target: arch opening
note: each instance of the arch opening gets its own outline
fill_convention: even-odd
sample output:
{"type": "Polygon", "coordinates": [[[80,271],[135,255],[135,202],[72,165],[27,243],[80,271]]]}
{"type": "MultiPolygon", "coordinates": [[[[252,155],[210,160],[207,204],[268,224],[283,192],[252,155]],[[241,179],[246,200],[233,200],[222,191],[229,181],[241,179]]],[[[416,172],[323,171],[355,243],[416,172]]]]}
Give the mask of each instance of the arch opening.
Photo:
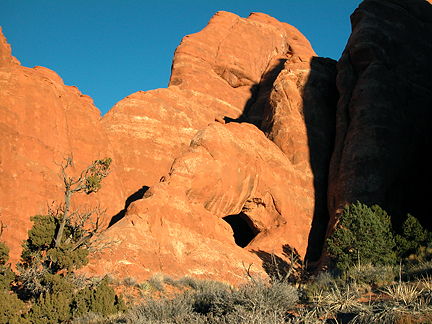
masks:
{"type": "Polygon", "coordinates": [[[231,227],[234,233],[234,238],[237,245],[243,248],[247,246],[256,236],[260,232],[254,225],[250,218],[242,212],[235,215],[229,215],[223,218],[231,227]]]}

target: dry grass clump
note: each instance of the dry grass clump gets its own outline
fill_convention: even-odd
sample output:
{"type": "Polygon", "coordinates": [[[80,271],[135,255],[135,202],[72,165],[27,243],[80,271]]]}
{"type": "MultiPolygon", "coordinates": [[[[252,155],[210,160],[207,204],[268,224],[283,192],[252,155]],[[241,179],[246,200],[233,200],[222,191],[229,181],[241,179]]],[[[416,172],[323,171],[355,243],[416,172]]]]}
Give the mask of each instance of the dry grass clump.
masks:
{"type": "Polygon", "coordinates": [[[186,277],[178,280],[169,280],[169,284],[162,279],[155,284],[155,279],[151,279],[149,286],[156,286],[153,294],[143,295],[141,302],[137,306],[131,307],[126,314],[104,319],[95,314],[89,314],[74,323],[138,323],[158,323],[162,324],[177,323],[253,323],[288,323],[293,316],[288,311],[293,311],[299,300],[298,290],[289,283],[277,281],[273,282],[267,279],[253,277],[237,288],[224,283],[210,280],[198,280],[190,277],[186,277]],[[177,289],[173,294],[172,286],[177,289]]]}
{"type": "Polygon", "coordinates": [[[422,275],[414,277],[412,268],[389,267],[366,265],[350,269],[344,273],[322,272],[310,281],[297,286],[282,280],[250,277],[242,284],[236,287],[221,282],[209,280],[200,280],[190,277],[175,279],[159,274],[155,275],[145,283],[138,283],[132,279],[125,280],[126,283],[141,291],[139,302],[135,301],[126,313],[105,318],[97,314],[88,314],[74,322],[78,324],[123,323],[184,324],[188,323],[205,324],[251,323],[262,324],[286,323],[290,324],[329,323],[393,323],[397,324],[432,323],[432,277],[428,275],[432,262],[429,266],[422,264],[422,273],[416,268],[414,273],[422,275]]]}
{"type": "Polygon", "coordinates": [[[296,289],[289,284],[280,282],[272,283],[267,280],[254,278],[237,288],[215,281],[205,280],[197,280],[190,278],[182,278],[177,284],[182,283],[188,289],[172,298],[164,298],[157,299],[150,297],[145,299],[142,304],[130,312],[126,317],[128,323],[284,323],[288,315],[287,311],[291,309],[298,302],[298,294],[296,289]]]}

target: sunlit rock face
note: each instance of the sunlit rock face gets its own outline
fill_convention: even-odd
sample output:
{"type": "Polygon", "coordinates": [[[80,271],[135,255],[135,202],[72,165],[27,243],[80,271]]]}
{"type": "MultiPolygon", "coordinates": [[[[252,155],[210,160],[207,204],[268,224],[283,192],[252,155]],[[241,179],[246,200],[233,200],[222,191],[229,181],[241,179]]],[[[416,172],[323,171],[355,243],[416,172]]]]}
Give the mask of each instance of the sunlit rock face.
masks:
{"type": "Polygon", "coordinates": [[[185,37],[175,52],[172,65],[172,72],[168,88],[134,93],[116,104],[101,120],[110,140],[116,148],[116,159],[122,162],[121,174],[130,196],[144,186],[153,186],[158,182],[161,176],[169,171],[172,161],[187,150],[191,138],[201,129],[217,118],[229,121],[251,121],[260,126],[265,103],[274,80],[282,68],[284,63],[295,51],[307,58],[315,54],[306,38],[296,29],[267,15],[259,13],[251,14],[247,19],[228,12],[217,12],[202,31],[185,37]]]}
{"type": "Polygon", "coordinates": [[[364,1],[351,16],[352,33],[338,65],[337,85],[340,95],[336,118],[336,132],[335,149],[331,160],[328,196],[329,211],[332,216],[329,228],[330,233],[344,205],[358,200],[368,205],[379,204],[393,216],[393,223],[398,227],[408,212],[420,219],[423,224],[431,228],[432,221],[427,203],[431,192],[430,187],[432,176],[428,151],[431,149],[432,91],[430,54],[432,53],[432,6],[424,0],[406,1],[388,0],[386,1],[364,1]]]}
{"type": "Polygon", "coordinates": [[[288,158],[256,127],[247,123],[236,123],[222,124],[216,122],[201,130],[193,137],[188,150],[174,161],[170,171],[162,181],[147,191],[144,198],[131,204],[124,218],[111,227],[105,236],[117,243],[95,260],[91,268],[101,267],[136,276],[159,271],[180,275],[184,274],[214,277],[234,282],[240,280],[244,274],[244,263],[257,265],[252,272],[260,270],[262,262],[259,256],[263,254],[270,256],[272,252],[282,254],[284,246],[293,247],[301,257],[305,255],[313,212],[313,188],[307,186],[308,179],[296,173],[288,158]],[[245,232],[251,232],[250,238],[242,238],[245,232]],[[126,260],[119,264],[118,259],[126,260]]]}
{"type": "MultiPolygon", "coordinates": [[[[30,216],[43,212],[45,202],[62,201],[61,182],[57,175],[62,154],[73,153],[75,157],[75,175],[97,157],[112,156],[114,170],[99,193],[93,196],[77,195],[76,204],[98,202],[107,207],[111,227],[102,238],[115,244],[91,261],[88,270],[98,274],[109,271],[121,276],[132,274],[143,278],[157,271],[179,275],[190,274],[236,281],[244,275],[245,264],[254,264],[253,272],[263,272],[263,265],[273,252],[282,256],[292,248],[302,259],[306,254],[315,207],[314,175],[309,165],[307,133],[302,117],[301,96],[309,75],[314,72],[310,66],[315,54],[306,38],[295,28],[263,14],[252,14],[246,19],[227,12],[218,12],[201,32],[185,37],[174,55],[171,79],[168,88],[135,93],[122,100],[100,120],[100,115],[90,97],[82,95],[75,87],[67,87],[55,72],[41,67],[31,69],[23,67],[12,57],[6,40],[2,37],[1,58],[3,127],[2,146],[2,211],[5,222],[16,229],[13,238],[5,231],[4,237],[11,246],[17,260],[19,246],[31,225],[30,216]],[[282,70],[287,75],[292,67],[299,79],[293,91],[299,114],[295,122],[301,130],[294,135],[301,144],[296,146],[301,154],[294,158],[281,137],[276,135],[281,114],[275,113],[278,100],[274,86],[282,70]],[[275,123],[260,129],[263,117],[275,123]]],[[[293,86],[280,80],[277,89],[293,86]]]]}
{"type": "MultiPolygon", "coordinates": [[[[59,167],[56,163],[62,163],[62,156],[70,153],[74,154],[74,166],[70,168],[70,175],[76,176],[92,162],[96,159],[114,155],[110,142],[100,122],[100,113],[89,96],[84,95],[75,87],[66,86],[55,72],[43,67],[28,68],[23,66],[14,58],[4,36],[0,32],[0,198],[1,220],[6,227],[1,238],[6,241],[11,250],[10,261],[13,266],[19,259],[22,241],[27,238],[27,231],[32,227],[31,216],[44,213],[53,202],[59,203],[63,200],[62,183],[58,175],[59,167]]],[[[89,208],[99,204],[103,208],[107,208],[108,215],[116,214],[123,209],[124,201],[122,184],[115,171],[107,179],[101,191],[92,195],[78,194],[74,197],[74,205],[88,204],[89,208]]]]}
{"type": "MultiPolygon", "coordinates": [[[[273,252],[283,257],[285,252],[292,247],[301,258],[306,256],[315,209],[316,186],[314,172],[310,166],[309,143],[308,138],[322,122],[329,124],[322,137],[326,142],[323,155],[329,160],[328,136],[332,137],[335,104],[335,62],[329,59],[313,64],[316,55],[306,38],[296,28],[263,14],[251,14],[246,20],[228,12],[218,12],[201,32],[185,37],[175,52],[169,88],[136,93],[119,102],[101,121],[116,150],[116,155],[124,167],[120,171],[129,195],[141,190],[142,199],[131,204],[124,217],[112,226],[106,236],[120,243],[98,258],[104,261],[93,260],[90,268],[97,272],[107,267],[121,273],[148,274],[154,271],[170,271],[177,274],[186,273],[205,276],[216,276],[232,281],[244,275],[244,264],[246,260],[256,265],[255,271],[263,271],[263,263],[273,252]],[[311,104],[315,92],[320,95],[316,100],[320,107],[308,111],[317,118],[307,130],[303,113],[303,95],[309,95],[311,104]],[[296,95],[287,99],[297,107],[288,119],[280,108],[289,106],[277,94],[282,90],[296,95]],[[219,243],[208,243],[200,255],[193,253],[209,239],[219,243]],[[294,70],[296,80],[289,82],[279,75],[288,75],[294,70]],[[295,153],[287,149],[293,142],[292,137],[296,138],[295,153]],[[147,246],[158,246],[163,253],[156,253],[147,246]],[[290,121],[297,126],[286,132],[285,128],[290,121]],[[203,272],[200,258],[209,266],[203,272]],[[307,84],[311,74],[314,78],[315,84],[307,84]],[[184,233],[188,233],[188,243],[184,244],[184,233]],[[263,118],[267,120],[265,126],[260,130],[263,118]],[[120,263],[116,262],[123,254],[125,259],[120,263]],[[137,246],[137,236],[144,242],[137,246]]],[[[318,213],[324,216],[324,222],[317,243],[322,241],[329,214],[325,208],[318,213]]],[[[327,179],[326,170],[321,178],[327,179]]]]}

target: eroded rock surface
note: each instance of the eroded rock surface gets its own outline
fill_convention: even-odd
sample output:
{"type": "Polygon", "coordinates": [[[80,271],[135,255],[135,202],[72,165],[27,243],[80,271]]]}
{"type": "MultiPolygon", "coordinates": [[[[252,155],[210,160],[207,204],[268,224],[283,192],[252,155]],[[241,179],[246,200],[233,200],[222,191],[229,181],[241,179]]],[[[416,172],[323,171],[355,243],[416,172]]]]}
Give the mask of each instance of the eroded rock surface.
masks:
{"type": "Polygon", "coordinates": [[[16,58],[11,55],[11,48],[3,34],[0,26],[0,67],[3,67],[11,65],[20,64],[19,62],[16,58]]]}
{"type": "Polygon", "coordinates": [[[307,55],[294,53],[285,63],[283,69],[274,82],[266,107],[262,124],[262,129],[266,134],[284,153],[290,161],[296,172],[309,179],[308,186],[314,193],[314,225],[310,235],[308,247],[308,261],[317,260],[320,256],[329,217],[327,206],[328,169],[334,143],[335,116],[338,97],[336,86],[336,61],[307,55]]]}
{"type": "MultiPolygon", "coordinates": [[[[103,206],[109,202],[108,214],[112,216],[111,227],[103,238],[116,244],[104,252],[103,259],[93,257],[90,268],[97,272],[144,277],[158,271],[179,275],[190,274],[234,281],[245,274],[245,265],[255,264],[253,271],[262,272],[264,264],[273,252],[282,256],[292,247],[301,259],[306,254],[315,205],[314,175],[310,168],[308,150],[299,146],[300,158],[295,158],[285,149],[284,140],[275,135],[280,129],[266,128],[270,137],[277,145],[270,141],[259,128],[243,121],[260,126],[266,104],[270,95],[275,106],[280,101],[272,90],[279,74],[294,68],[299,79],[296,86],[299,115],[295,115],[301,145],[308,145],[301,103],[302,89],[312,70],[310,66],[315,54],[306,38],[295,28],[263,14],[252,14],[247,19],[225,12],[218,12],[201,32],[185,37],[175,53],[169,88],[134,93],[121,101],[99,121],[100,116],[90,97],[82,95],[76,87],[67,87],[55,72],[41,67],[31,69],[22,67],[10,55],[10,48],[4,40],[1,52],[2,105],[4,136],[2,140],[2,191],[7,192],[0,201],[5,219],[20,215],[11,226],[19,229],[15,238],[4,236],[14,251],[32,224],[29,219],[46,199],[62,199],[55,161],[61,159],[61,153],[73,152],[77,163],[75,172],[95,158],[90,153],[113,157],[115,169],[96,198],[103,206]]],[[[292,85],[280,80],[276,83],[288,94],[292,85]]],[[[273,120],[283,125],[284,114],[274,113],[273,120]]]]}
{"type": "Polygon", "coordinates": [[[212,123],[194,136],[186,153],[176,159],[169,172],[160,183],[148,190],[143,199],[132,203],[123,219],[110,228],[104,237],[116,243],[101,254],[97,259],[93,259],[90,268],[96,271],[106,269],[122,275],[145,276],[157,271],[179,275],[187,274],[207,278],[217,278],[235,283],[245,275],[245,266],[254,263],[253,272],[262,271],[263,255],[269,256],[273,253],[283,255],[284,249],[288,246],[294,249],[300,257],[304,257],[313,216],[314,204],[314,189],[308,185],[309,177],[297,172],[286,155],[256,127],[247,123],[212,123]],[[255,237],[242,249],[234,238],[246,231],[252,231],[255,237]],[[225,220],[226,216],[245,219],[244,224],[234,231],[225,220]]]}
{"type": "Polygon", "coordinates": [[[113,261],[124,256],[124,262],[117,265],[111,261],[104,265],[93,262],[93,270],[108,268],[121,272],[139,275],[140,261],[145,274],[154,271],[173,271],[178,274],[189,270],[186,266],[205,256],[193,256],[194,246],[204,239],[216,237],[218,241],[229,242],[228,250],[217,244],[216,250],[208,249],[206,253],[214,255],[212,269],[202,274],[231,278],[244,274],[244,266],[237,261],[224,276],[217,268],[216,264],[228,262],[226,256],[233,249],[244,262],[252,260],[262,272],[263,257],[275,252],[282,256],[288,247],[293,247],[301,258],[305,258],[313,218],[322,227],[311,236],[320,238],[313,242],[320,249],[328,219],[325,194],[316,194],[316,187],[325,193],[328,167],[333,141],[335,101],[335,62],[328,59],[316,59],[316,55],[306,38],[296,28],[263,14],[251,14],[246,20],[228,12],[218,12],[201,32],[185,37],[175,53],[169,88],[136,93],[122,100],[103,118],[102,122],[116,150],[117,159],[123,162],[122,176],[129,195],[134,196],[134,190],[147,198],[135,202],[127,212],[125,218],[114,225],[107,236],[117,237],[120,243],[113,250],[113,261]],[[187,254],[178,253],[170,242],[182,241],[176,228],[194,226],[198,218],[203,225],[193,229],[190,240],[198,243],[189,244],[187,254]],[[127,235],[128,230],[133,238],[138,235],[152,246],[165,242],[160,251],[176,251],[161,255],[137,247],[127,235]],[[233,236],[222,217],[253,237],[254,241],[243,243],[238,233],[233,236]],[[237,125],[229,122],[250,122],[260,127],[266,104],[270,107],[266,113],[267,120],[263,127],[274,144],[263,136],[259,129],[248,124],[237,125]],[[176,260],[182,264],[178,270],[169,270],[167,264],[175,264],[176,260]],[[144,259],[153,260],[148,268],[138,255],[145,255],[144,259]],[[147,223],[164,224],[159,232],[147,223]],[[311,140],[317,150],[310,154],[311,140]],[[205,127],[216,118],[220,123],[205,127]],[[314,170],[311,166],[311,154],[314,156],[314,170]],[[142,185],[151,188],[145,194],[142,185]],[[248,248],[242,250],[236,243],[248,248]],[[120,227],[122,234],[115,234],[120,227]],[[321,202],[316,205],[316,196],[321,202]],[[262,262],[256,262],[257,255],[262,262]]]}

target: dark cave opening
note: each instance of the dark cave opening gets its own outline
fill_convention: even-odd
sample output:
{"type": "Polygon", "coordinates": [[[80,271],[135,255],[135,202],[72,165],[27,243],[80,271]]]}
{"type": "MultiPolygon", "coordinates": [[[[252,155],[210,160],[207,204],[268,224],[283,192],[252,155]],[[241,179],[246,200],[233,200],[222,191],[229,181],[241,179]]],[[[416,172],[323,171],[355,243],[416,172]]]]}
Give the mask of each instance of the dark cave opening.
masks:
{"type": "Polygon", "coordinates": [[[227,216],[223,218],[233,229],[235,242],[237,245],[243,248],[247,246],[255,237],[260,231],[253,225],[253,223],[247,215],[242,212],[240,214],[232,215],[227,216]]]}

